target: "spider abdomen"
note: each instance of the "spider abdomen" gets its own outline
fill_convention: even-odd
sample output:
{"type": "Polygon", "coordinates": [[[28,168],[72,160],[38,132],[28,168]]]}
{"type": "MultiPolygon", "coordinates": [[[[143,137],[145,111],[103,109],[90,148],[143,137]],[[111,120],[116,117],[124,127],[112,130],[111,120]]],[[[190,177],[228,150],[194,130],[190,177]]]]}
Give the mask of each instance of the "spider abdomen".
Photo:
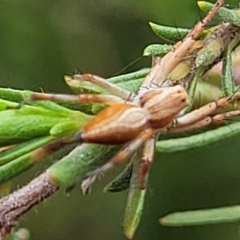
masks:
{"type": "Polygon", "coordinates": [[[146,127],[148,120],[146,117],[145,110],[139,107],[129,104],[123,103],[119,103],[108,107],[103,110],[93,118],[90,122],[85,125],[81,131],[77,136],[78,140],[84,142],[96,143],[105,144],[116,144],[125,143],[132,140],[138,136],[146,127]]]}

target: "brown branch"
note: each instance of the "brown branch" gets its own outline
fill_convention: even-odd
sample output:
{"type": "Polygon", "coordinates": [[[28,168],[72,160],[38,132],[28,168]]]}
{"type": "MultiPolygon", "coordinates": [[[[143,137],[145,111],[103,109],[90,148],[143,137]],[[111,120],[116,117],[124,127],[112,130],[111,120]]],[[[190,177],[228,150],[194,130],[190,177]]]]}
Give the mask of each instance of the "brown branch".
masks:
{"type": "Polygon", "coordinates": [[[1,240],[1,234],[3,238],[10,232],[11,228],[17,224],[17,219],[30,209],[37,204],[50,196],[56,192],[60,187],[55,185],[49,180],[48,174],[44,173],[39,176],[30,182],[30,183],[9,195],[1,199],[0,200],[0,227],[1,231],[0,238],[1,240]]]}

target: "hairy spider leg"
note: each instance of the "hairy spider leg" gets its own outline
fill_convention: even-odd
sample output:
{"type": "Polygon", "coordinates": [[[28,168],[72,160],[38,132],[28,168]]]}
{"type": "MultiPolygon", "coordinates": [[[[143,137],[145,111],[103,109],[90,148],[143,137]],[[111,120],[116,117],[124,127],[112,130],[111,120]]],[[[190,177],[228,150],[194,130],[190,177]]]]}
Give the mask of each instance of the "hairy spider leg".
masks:
{"type": "Polygon", "coordinates": [[[126,101],[116,96],[111,95],[99,94],[84,94],[76,95],[58,94],[38,93],[32,93],[31,96],[22,102],[21,105],[23,105],[27,103],[31,103],[33,101],[45,101],[47,100],[55,102],[66,103],[64,102],[73,103],[103,103],[109,105],[115,104],[118,103],[125,103],[126,101]]]}
{"type": "Polygon", "coordinates": [[[115,84],[110,82],[105,79],[95,75],[89,74],[78,75],[80,74],[76,75],[74,75],[74,80],[85,81],[90,82],[104,89],[108,92],[118,97],[127,101],[134,98],[135,96],[135,94],[115,84]]]}
{"type": "Polygon", "coordinates": [[[139,174],[140,175],[139,180],[139,188],[141,189],[145,189],[147,185],[149,175],[149,171],[152,164],[154,160],[155,150],[155,142],[158,135],[158,134],[155,136],[153,136],[144,143],[142,151],[142,156],[140,161],[140,165],[139,174]]]}
{"type": "Polygon", "coordinates": [[[224,124],[226,120],[234,119],[235,118],[240,116],[240,110],[236,110],[225,113],[221,113],[214,116],[209,116],[192,124],[188,125],[184,127],[174,128],[169,129],[168,132],[171,133],[175,133],[188,132],[201,129],[210,125],[217,125],[224,124]]]}
{"type": "Polygon", "coordinates": [[[153,136],[154,132],[154,130],[150,128],[148,128],[143,131],[132,141],[124,146],[111,160],[102,166],[90,172],[84,176],[87,178],[83,181],[82,185],[82,189],[84,193],[88,192],[88,190],[97,178],[98,176],[103,174],[105,173],[114,167],[122,163],[126,160],[130,158],[135,151],[140,147],[149,139],[153,136]]]}
{"type": "Polygon", "coordinates": [[[178,128],[186,126],[191,125],[191,124],[203,119],[214,113],[217,109],[226,107],[230,103],[240,98],[240,92],[238,92],[228,97],[224,97],[216,101],[213,101],[203,106],[198,109],[194,110],[187,114],[174,120],[170,128],[178,128]]]}
{"type": "Polygon", "coordinates": [[[220,109],[226,107],[232,102],[236,100],[240,99],[240,92],[236,92],[236,93],[230,96],[226,97],[224,97],[216,101],[211,102],[205,105],[200,108],[193,111],[183,116],[173,120],[172,124],[170,126],[167,131],[167,132],[174,133],[187,132],[200,129],[210,125],[211,124],[215,124],[215,125],[224,123],[225,120],[232,119],[232,118],[240,116],[240,110],[237,109],[235,110],[223,113],[215,114],[217,115],[212,116],[217,109],[220,109]]]}

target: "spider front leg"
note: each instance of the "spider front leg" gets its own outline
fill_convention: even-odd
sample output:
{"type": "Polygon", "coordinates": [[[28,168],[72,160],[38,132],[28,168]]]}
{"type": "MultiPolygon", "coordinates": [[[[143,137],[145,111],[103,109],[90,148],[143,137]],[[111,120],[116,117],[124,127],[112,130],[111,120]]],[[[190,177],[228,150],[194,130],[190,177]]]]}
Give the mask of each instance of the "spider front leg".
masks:
{"type": "Polygon", "coordinates": [[[168,132],[177,133],[190,131],[197,130],[210,125],[213,124],[217,125],[220,124],[224,123],[225,120],[234,118],[235,117],[240,116],[240,110],[235,110],[227,112],[214,115],[214,112],[218,109],[223,108],[227,106],[232,102],[239,99],[240,97],[240,92],[238,92],[230,96],[222,98],[217,101],[212,102],[203,106],[202,107],[174,120],[172,124],[168,130],[168,132]]]}
{"type": "Polygon", "coordinates": [[[30,97],[25,100],[21,103],[21,106],[27,103],[31,103],[33,101],[50,101],[62,103],[103,103],[109,105],[110,105],[118,103],[124,103],[125,101],[117,96],[100,94],[83,94],[77,95],[57,94],[37,93],[34,93],[30,95],[30,97]]]}
{"type": "Polygon", "coordinates": [[[154,160],[155,150],[155,144],[157,136],[153,136],[153,137],[147,140],[144,144],[142,151],[142,156],[140,164],[139,175],[140,173],[139,188],[141,189],[145,189],[147,185],[150,168],[154,160]]]}
{"type": "Polygon", "coordinates": [[[66,103],[70,102],[73,103],[103,103],[107,105],[111,105],[117,103],[124,103],[131,100],[135,97],[135,94],[104,79],[100,77],[90,74],[82,74],[84,75],[77,74],[72,78],[67,80],[70,85],[69,81],[76,81],[80,82],[83,81],[90,82],[102,88],[107,92],[112,94],[87,94],[85,93],[77,95],[57,94],[34,93],[28,98],[20,104],[20,107],[25,104],[34,101],[42,101],[47,100],[55,102],[66,103]]]}
{"type": "Polygon", "coordinates": [[[167,77],[170,73],[185,56],[191,47],[195,44],[197,39],[204,30],[209,23],[214,17],[224,2],[224,0],[218,0],[213,7],[206,16],[206,17],[196,24],[193,28],[182,41],[177,42],[174,46],[172,51],[171,51],[162,58],[159,64],[158,64],[153,67],[148,75],[144,81],[143,85],[141,87],[140,92],[147,90],[145,89],[160,87],[164,82],[167,78],[167,77]]]}
{"type": "Polygon", "coordinates": [[[80,82],[83,81],[90,82],[100,87],[101,87],[111,94],[116,96],[127,101],[128,101],[134,98],[135,96],[135,94],[119,86],[108,81],[107,80],[95,75],[89,74],[85,74],[81,75],[77,74],[78,75],[74,75],[73,80],[76,80],[80,82]]]}
{"type": "MultiPolygon", "coordinates": [[[[214,116],[209,116],[190,125],[183,127],[177,128],[173,128],[168,130],[169,133],[184,133],[201,129],[210,125],[219,125],[224,124],[226,120],[234,119],[235,118],[240,116],[240,110],[236,110],[228,112],[219,114],[218,114],[214,116]]],[[[187,118],[187,115],[186,116],[187,118]]]]}
{"type": "MultiPolygon", "coordinates": [[[[153,133],[154,135],[154,130],[150,128],[147,128],[136,138],[131,142],[125,145],[109,162],[93,171],[89,172],[86,176],[86,178],[82,183],[81,187],[84,194],[88,193],[90,188],[97,178],[98,176],[102,175],[111,169],[120,164],[131,157],[133,153],[143,145],[143,143],[148,144],[144,146],[149,146],[149,144],[152,144],[151,138],[152,136],[154,140],[153,133]]],[[[143,173],[143,179],[141,180],[140,187],[144,187],[146,173],[148,172],[148,168],[147,170],[145,166],[140,168],[141,170],[142,171],[139,173],[143,173]]],[[[143,158],[142,159],[144,162],[150,160],[147,158],[146,152],[147,148],[143,148],[145,149],[145,154],[143,158]]],[[[150,154],[150,157],[152,157],[152,154],[150,154]]]]}

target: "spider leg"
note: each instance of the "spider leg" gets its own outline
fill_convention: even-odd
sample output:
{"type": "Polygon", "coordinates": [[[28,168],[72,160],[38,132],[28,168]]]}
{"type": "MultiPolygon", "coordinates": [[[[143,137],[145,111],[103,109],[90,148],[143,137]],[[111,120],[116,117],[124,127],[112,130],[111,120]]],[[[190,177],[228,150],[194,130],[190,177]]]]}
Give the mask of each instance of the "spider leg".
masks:
{"type": "Polygon", "coordinates": [[[29,156],[29,159],[31,159],[31,161],[36,162],[46,158],[47,157],[52,154],[56,152],[66,146],[74,143],[71,139],[69,140],[66,138],[60,138],[62,139],[57,139],[47,144],[32,151],[29,156]]]}
{"type": "Polygon", "coordinates": [[[230,103],[240,98],[240,92],[238,92],[230,96],[222,98],[216,101],[211,102],[183,116],[178,118],[173,121],[170,128],[178,128],[188,126],[203,119],[204,119],[215,112],[217,109],[226,107],[230,103]]]}
{"type": "Polygon", "coordinates": [[[136,138],[131,142],[125,145],[109,162],[102,166],[86,174],[86,178],[82,183],[82,187],[81,185],[84,194],[88,193],[90,188],[97,178],[98,176],[102,175],[114,167],[122,163],[130,157],[142,144],[153,136],[154,132],[151,128],[147,128],[136,138]]]}
{"type": "Polygon", "coordinates": [[[239,117],[240,115],[240,110],[235,110],[233,111],[228,112],[224,113],[221,113],[214,116],[209,116],[188,126],[178,128],[174,129],[169,129],[168,133],[175,133],[188,132],[196,130],[201,129],[210,125],[217,125],[222,124],[226,121],[224,120],[232,119],[235,117],[239,117]]]}
{"type": "Polygon", "coordinates": [[[218,0],[213,7],[202,21],[198,22],[182,41],[177,42],[174,46],[172,51],[167,54],[161,59],[160,63],[153,67],[150,72],[145,79],[143,84],[141,87],[140,92],[150,88],[155,88],[161,86],[162,84],[170,73],[185,56],[189,49],[193,46],[196,41],[196,40],[204,30],[209,23],[213,18],[219,9],[223,4],[225,0],[218,0]]]}
{"type": "Polygon", "coordinates": [[[83,81],[87,81],[92,83],[104,89],[108,92],[118,97],[127,101],[135,97],[135,94],[130,91],[127,90],[102,78],[101,77],[90,74],[85,74],[81,75],[77,74],[79,75],[74,75],[74,79],[76,80],[83,81]]]}
{"type": "Polygon", "coordinates": [[[139,188],[141,189],[145,189],[147,184],[149,173],[150,168],[152,163],[153,163],[155,150],[155,137],[151,137],[153,138],[148,139],[144,144],[142,152],[142,156],[140,164],[140,171],[139,188]]]}
{"type": "Polygon", "coordinates": [[[21,103],[21,105],[32,102],[33,101],[43,101],[47,100],[55,102],[62,102],[81,103],[103,103],[109,105],[115,104],[118,103],[124,103],[125,101],[118,97],[117,96],[100,94],[83,94],[77,95],[57,94],[37,93],[33,93],[32,95],[21,103]]]}

